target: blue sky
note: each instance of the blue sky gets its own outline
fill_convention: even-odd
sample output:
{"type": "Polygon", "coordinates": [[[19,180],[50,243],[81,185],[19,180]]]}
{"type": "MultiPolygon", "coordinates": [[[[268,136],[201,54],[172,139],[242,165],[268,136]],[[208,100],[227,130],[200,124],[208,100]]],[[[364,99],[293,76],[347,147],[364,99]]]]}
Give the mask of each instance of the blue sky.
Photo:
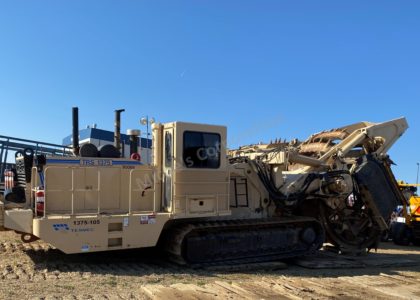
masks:
{"type": "Polygon", "coordinates": [[[420,161],[419,145],[420,53],[420,1],[206,1],[202,0],[190,1],[4,1],[0,0],[0,134],[58,143],[71,132],[71,106],[79,106],[81,127],[97,122],[99,128],[113,130],[113,109],[124,108],[122,129],[141,128],[138,121],[144,115],[154,116],[160,123],[177,120],[226,125],[231,146],[266,141],[276,137],[305,139],[311,133],[364,120],[379,122],[403,116],[407,117],[410,128],[389,153],[398,165],[394,170],[399,178],[413,182],[416,178],[416,162],[420,161]]]}

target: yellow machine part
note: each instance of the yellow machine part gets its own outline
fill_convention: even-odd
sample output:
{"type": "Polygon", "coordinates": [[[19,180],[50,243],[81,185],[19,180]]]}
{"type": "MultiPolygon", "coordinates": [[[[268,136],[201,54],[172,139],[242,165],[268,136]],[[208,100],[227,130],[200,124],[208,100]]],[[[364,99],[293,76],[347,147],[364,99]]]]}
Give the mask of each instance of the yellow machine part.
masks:
{"type": "Polygon", "coordinates": [[[418,196],[412,196],[410,199],[410,209],[411,215],[415,221],[420,221],[420,197],[418,196]]]}

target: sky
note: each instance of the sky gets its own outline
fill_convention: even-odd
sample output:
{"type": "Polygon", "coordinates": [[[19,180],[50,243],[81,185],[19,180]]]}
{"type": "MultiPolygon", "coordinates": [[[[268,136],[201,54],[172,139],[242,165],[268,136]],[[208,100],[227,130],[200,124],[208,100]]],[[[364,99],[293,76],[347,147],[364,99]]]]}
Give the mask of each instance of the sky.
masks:
{"type": "Polygon", "coordinates": [[[410,127],[388,153],[397,165],[392,168],[399,179],[415,183],[420,154],[418,150],[420,125],[418,114],[420,102],[420,1],[350,1],[236,0],[154,1],[58,0],[44,1],[0,0],[0,135],[58,143],[71,132],[71,107],[79,106],[81,128],[94,123],[103,129],[113,130],[114,110],[123,108],[122,131],[131,128],[145,129],[138,121],[144,116],[154,117],[158,122],[184,121],[223,125],[228,127],[228,145],[232,147],[280,138],[305,140],[312,133],[361,121],[381,122],[405,116],[410,127]]]}

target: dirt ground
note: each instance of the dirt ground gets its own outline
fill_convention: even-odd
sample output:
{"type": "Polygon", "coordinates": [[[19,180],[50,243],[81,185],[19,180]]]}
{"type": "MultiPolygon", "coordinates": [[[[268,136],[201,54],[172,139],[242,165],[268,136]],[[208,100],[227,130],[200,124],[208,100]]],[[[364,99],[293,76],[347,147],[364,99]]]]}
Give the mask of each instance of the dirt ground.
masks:
{"type": "Polygon", "coordinates": [[[123,251],[93,254],[75,255],[66,255],[39,241],[29,244],[22,244],[19,236],[12,232],[0,232],[0,299],[238,299],[413,299],[420,298],[420,248],[412,246],[408,247],[396,247],[392,242],[384,243],[378,251],[361,257],[348,257],[338,256],[329,252],[322,252],[316,256],[292,261],[230,267],[214,267],[203,269],[194,269],[178,266],[168,262],[158,255],[154,249],[135,251],[123,251]]]}

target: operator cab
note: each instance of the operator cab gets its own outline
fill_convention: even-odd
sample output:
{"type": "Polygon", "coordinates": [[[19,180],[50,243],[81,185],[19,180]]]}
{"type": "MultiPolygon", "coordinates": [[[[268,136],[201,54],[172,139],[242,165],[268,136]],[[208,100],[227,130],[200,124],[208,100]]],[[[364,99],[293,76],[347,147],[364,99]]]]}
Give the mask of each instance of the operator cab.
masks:
{"type": "Polygon", "coordinates": [[[226,127],[180,122],[176,122],[158,125],[155,131],[158,139],[161,134],[162,146],[162,151],[158,151],[162,156],[162,207],[164,211],[173,213],[175,217],[184,217],[229,215],[229,174],[227,166],[226,149],[226,127]]]}

